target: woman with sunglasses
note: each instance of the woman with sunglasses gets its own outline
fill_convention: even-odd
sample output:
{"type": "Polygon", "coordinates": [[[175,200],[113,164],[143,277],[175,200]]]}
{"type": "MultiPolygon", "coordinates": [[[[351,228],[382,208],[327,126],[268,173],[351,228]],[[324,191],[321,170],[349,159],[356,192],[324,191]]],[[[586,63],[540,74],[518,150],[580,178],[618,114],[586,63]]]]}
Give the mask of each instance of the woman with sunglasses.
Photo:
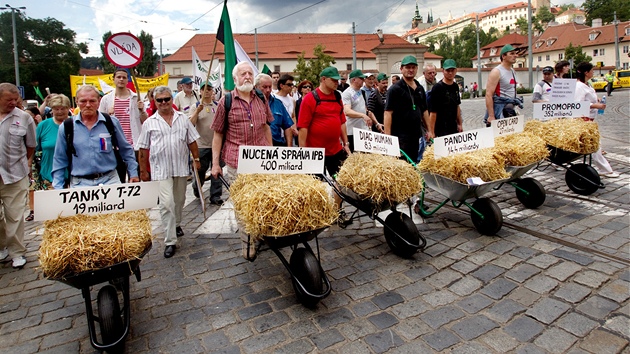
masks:
{"type": "Polygon", "coordinates": [[[296,103],[295,109],[296,123],[297,124],[299,113],[301,103],[304,96],[313,90],[313,84],[308,80],[302,80],[297,86],[297,90],[299,97],[296,103]]]}

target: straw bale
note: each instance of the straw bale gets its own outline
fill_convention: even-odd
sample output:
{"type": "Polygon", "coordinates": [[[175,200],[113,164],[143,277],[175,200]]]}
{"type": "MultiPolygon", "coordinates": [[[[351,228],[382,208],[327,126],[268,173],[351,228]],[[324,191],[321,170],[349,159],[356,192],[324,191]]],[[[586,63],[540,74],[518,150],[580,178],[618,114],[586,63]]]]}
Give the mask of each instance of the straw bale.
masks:
{"type": "Polygon", "coordinates": [[[353,191],[363,199],[370,199],[377,204],[385,202],[396,204],[403,202],[422,190],[422,178],[418,170],[409,163],[395,157],[380,154],[360,153],[356,152],[350,155],[345,161],[337,175],[337,183],[353,191]]]}
{"type": "Polygon", "coordinates": [[[317,229],[328,226],[337,219],[337,209],[327,184],[309,175],[265,174],[240,174],[230,188],[230,194],[238,220],[244,224],[246,233],[256,239],[260,239],[264,236],[285,236],[317,229]]]}
{"type": "Polygon", "coordinates": [[[46,221],[39,252],[40,266],[46,276],[55,279],[66,277],[86,271],[104,268],[121,262],[139,257],[150,245],[152,241],[152,227],[147,213],[144,209],[134,211],[97,215],[78,215],[70,217],[60,217],[56,219],[46,221]]]}
{"type": "Polygon", "coordinates": [[[530,121],[526,123],[525,130],[535,135],[543,138],[548,145],[568,151],[580,154],[590,154],[596,152],[599,148],[600,136],[597,123],[589,121],[587,122],[580,118],[569,118],[565,119],[555,119],[543,122],[537,121],[530,121]]]}
{"type": "Polygon", "coordinates": [[[443,157],[436,160],[434,154],[434,146],[429,146],[424,152],[423,157],[418,166],[422,172],[428,172],[454,180],[467,185],[466,179],[472,177],[478,177],[487,182],[508,178],[511,176],[505,171],[505,160],[498,152],[495,148],[488,148],[460,154],[443,157]]]}
{"type": "Polygon", "coordinates": [[[522,132],[505,136],[499,137],[495,139],[495,148],[497,151],[505,160],[506,165],[511,166],[525,166],[542,160],[548,156],[549,154],[545,141],[540,137],[528,132],[522,132]]]}

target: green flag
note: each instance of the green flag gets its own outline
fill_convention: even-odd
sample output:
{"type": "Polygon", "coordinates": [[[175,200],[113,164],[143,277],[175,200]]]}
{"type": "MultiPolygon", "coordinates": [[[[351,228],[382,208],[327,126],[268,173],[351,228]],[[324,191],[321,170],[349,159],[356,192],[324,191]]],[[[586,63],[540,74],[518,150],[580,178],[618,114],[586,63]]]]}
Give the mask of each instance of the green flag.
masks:
{"type": "Polygon", "coordinates": [[[269,75],[271,75],[271,71],[265,63],[262,70],[262,73],[269,75]]]}
{"type": "Polygon", "coordinates": [[[217,38],[224,46],[224,88],[227,90],[233,90],[235,86],[232,75],[232,71],[236,63],[236,54],[231,26],[231,24],[227,7],[227,0],[225,0],[222,14],[217,33],[217,38]]]}

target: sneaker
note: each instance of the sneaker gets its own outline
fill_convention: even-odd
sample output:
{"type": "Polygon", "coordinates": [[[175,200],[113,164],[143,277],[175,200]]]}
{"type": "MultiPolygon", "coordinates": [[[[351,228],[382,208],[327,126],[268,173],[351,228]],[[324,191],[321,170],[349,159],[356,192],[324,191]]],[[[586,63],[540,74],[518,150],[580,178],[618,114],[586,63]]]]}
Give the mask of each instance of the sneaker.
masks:
{"type": "Polygon", "coordinates": [[[4,249],[0,250],[0,261],[2,261],[6,259],[9,255],[9,252],[7,248],[5,247],[4,249]]]}
{"type": "Polygon", "coordinates": [[[26,263],[26,259],[25,256],[21,256],[12,259],[12,267],[15,269],[22,269],[26,263]]]}
{"type": "Polygon", "coordinates": [[[610,172],[608,173],[600,173],[599,175],[603,177],[612,178],[617,178],[621,176],[618,173],[614,172],[610,172]]]}
{"type": "Polygon", "coordinates": [[[34,219],[34,211],[31,210],[29,214],[25,219],[25,221],[33,221],[34,219]]]}
{"type": "Polygon", "coordinates": [[[344,228],[353,222],[349,219],[344,209],[340,209],[338,212],[339,214],[337,219],[336,222],[339,227],[344,228]]]}

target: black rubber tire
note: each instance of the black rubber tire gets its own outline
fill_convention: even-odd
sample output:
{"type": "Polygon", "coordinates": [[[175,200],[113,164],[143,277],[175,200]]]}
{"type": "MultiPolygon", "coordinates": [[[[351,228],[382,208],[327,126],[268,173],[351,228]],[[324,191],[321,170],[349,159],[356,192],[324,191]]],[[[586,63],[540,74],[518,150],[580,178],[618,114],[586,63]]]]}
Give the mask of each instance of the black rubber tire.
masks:
{"type": "Polygon", "coordinates": [[[411,258],[418,250],[418,248],[411,247],[404,243],[399,238],[399,236],[411,244],[416,245],[420,245],[420,234],[411,217],[398,211],[394,211],[385,218],[384,235],[387,243],[392,251],[397,255],[403,258],[411,258]]]}
{"type": "Polygon", "coordinates": [[[572,165],[565,173],[565,182],[570,189],[577,194],[584,195],[589,195],[598,190],[601,183],[601,178],[596,170],[588,164],[581,163],[572,165]]]}
{"type": "MultiPolygon", "coordinates": [[[[291,271],[293,274],[307,291],[312,294],[318,295],[323,293],[323,271],[320,266],[319,261],[311,251],[305,248],[297,248],[291,253],[290,262],[291,271]]],[[[312,308],[316,306],[320,299],[309,295],[303,292],[294,279],[292,283],[298,299],[305,307],[312,308]]]]}
{"type": "Polygon", "coordinates": [[[517,188],[516,191],[516,195],[519,201],[527,208],[531,209],[535,209],[541,206],[544,202],[546,198],[546,193],[544,188],[540,182],[533,178],[524,178],[516,181],[518,187],[522,189],[528,193],[522,191],[517,188]]]}
{"type": "Polygon", "coordinates": [[[484,216],[484,218],[479,217],[475,212],[471,211],[471,219],[475,227],[481,234],[491,236],[496,234],[501,228],[503,221],[503,217],[499,206],[491,200],[487,198],[478,198],[472,205],[473,208],[484,216]]]}
{"type": "MultiPolygon", "coordinates": [[[[118,295],[115,287],[111,285],[105,285],[99,291],[97,301],[98,312],[102,341],[104,345],[112,344],[120,338],[124,332],[123,322],[119,302],[118,295]]],[[[110,353],[120,353],[124,351],[124,342],[111,349],[107,350],[110,353]]]]}

